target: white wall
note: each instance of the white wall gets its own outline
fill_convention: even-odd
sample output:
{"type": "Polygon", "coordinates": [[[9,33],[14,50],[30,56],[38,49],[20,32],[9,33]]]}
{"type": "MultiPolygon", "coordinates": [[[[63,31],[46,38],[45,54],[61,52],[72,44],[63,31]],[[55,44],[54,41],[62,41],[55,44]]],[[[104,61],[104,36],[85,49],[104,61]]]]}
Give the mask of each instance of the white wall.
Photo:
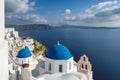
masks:
{"type": "Polygon", "coordinates": [[[8,48],[7,41],[0,41],[0,80],[8,80],[8,48]]]}
{"type": "Polygon", "coordinates": [[[73,57],[67,60],[55,60],[47,58],[46,58],[45,62],[46,60],[45,64],[45,68],[46,72],[57,73],[59,73],[59,65],[62,64],[62,67],[63,71],[62,69],[63,73],[68,73],[73,71],[74,70],[74,72],[77,72],[77,68],[73,66],[73,57]],[[49,71],[49,63],[51,63],[51,71],[49,71]],[[71,61],[71,69],[69,69],[69,64],[71,61]],[[74,69],[74,68],[75,68],[76,69],[74,69]]]}
{"type": "Polygon", "coordinates": [[[29,58],[17,58],[17,63],[21,65],[26,63],[31,64],[32,64],[32,57],[27,57],[29,58]]]}
{"type": "Polygon", "coordinates": [[[5,26],[4,19],[4,0],[0,0],[0,80],[8,80],[8,45],[7,41],[4,40],[4,24],[5,26]]]}
{"type": "Polygon", "coordinates": [[[0,39],[1,41],[4,37],[4,0],[0,0],[0,39]]]}

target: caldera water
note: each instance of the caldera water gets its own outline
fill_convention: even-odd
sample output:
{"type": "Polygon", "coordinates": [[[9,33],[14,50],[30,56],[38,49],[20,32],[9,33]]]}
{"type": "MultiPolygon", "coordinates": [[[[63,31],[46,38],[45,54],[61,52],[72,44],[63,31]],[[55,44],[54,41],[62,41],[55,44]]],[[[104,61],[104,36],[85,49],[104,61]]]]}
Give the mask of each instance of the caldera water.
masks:
{"type": "Polygon", "coordinates": [[[73,28],[56,29],[58,28],[54,29],[46,30],[19,30],[19,35],[22,36],[28,36],[33,38],[39,41],[44,44],[47,48],[49,48],[53,45],[57,43],[58,40],[61,44],[62,44],[66,45],[69,49],[71,53],[74,57],[74,60],[77,61],[78,61],[81,55],[85,54],[88,56],[91,63],[93,67],[92,66],[93,72],[94,80],[120,80],[120,29],[91,29],[73,28]]]}

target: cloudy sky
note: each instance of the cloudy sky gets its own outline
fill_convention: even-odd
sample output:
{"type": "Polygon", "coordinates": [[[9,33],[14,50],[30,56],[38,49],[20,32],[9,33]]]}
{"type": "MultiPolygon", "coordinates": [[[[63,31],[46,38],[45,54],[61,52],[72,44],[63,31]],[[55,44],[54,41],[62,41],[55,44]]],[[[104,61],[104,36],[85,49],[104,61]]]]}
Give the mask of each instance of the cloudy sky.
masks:
{"type": "Polygon", "coordinates": [[[120,0],[5,0],[5,11],[6,17],[5,15],[6,23],[7,24],[46,24],[61,25],[66,24],[73,25],[90,26],[101,26],[120,27],[120,0]]]}

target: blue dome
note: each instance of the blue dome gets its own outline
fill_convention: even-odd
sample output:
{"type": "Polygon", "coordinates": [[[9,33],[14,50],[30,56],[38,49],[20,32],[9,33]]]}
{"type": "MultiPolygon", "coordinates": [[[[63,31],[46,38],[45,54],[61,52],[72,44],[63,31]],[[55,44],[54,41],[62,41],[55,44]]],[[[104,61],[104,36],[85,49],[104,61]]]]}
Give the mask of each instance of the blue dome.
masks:
{"type": "Polygon", "coordinates": [[[21,49],[18,53],[16,57],[21,58],[27,58],[31,56],[32,56],[32,54],[28,47],[26,46],[25,48],[21,49]]]}
{"type": "Polygon", "coordinates": [[[49,49],[48,50],[47,54],[46,52],[46,57],[49,58],[57,60],[66,60],[72,57],[71,53],[70,52],[67,47],[61,44],[56,44],[54,45],[49,49]]]}

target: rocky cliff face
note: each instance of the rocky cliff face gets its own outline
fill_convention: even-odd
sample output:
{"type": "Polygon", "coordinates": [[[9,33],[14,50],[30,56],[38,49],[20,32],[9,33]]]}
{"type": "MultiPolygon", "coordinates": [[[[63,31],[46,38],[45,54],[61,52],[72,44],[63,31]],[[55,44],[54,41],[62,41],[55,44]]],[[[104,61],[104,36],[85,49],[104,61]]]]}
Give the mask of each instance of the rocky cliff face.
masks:
{"type": "Polygon", "coordinates": [[[47,50],[47,48],[41,43],[34,39],[30,37],[22,37],[18,36],[18,32],[13,30],[10,31],[9,29],[8,31],[6,31],[5,35],[6,41],[7,39],[9,46],[8,44],[9,48],[9,52],[13,57],[17,57],[16,56],[19,50],[25,46],[28,46],[31,51],[32,52],[34,56],[38,57],[40,55],[44,56],[44,55],[47,50]]]}
{"type": "Polygon", "coordinates": [[[28,41],[27,44],[30,47],[30,46],[35,46],[33,47],[32,51],[35,56],[42,55],[44,56],[47,50],[47,48],[41,42],[38,42],[38,41],[30,37],[22,37],[22,39],[23,41],[28,41]],[[29,41],[31,41],[31,45],[29,41]],[[28,41],[28,40],[30,40],[28,41]]]}

